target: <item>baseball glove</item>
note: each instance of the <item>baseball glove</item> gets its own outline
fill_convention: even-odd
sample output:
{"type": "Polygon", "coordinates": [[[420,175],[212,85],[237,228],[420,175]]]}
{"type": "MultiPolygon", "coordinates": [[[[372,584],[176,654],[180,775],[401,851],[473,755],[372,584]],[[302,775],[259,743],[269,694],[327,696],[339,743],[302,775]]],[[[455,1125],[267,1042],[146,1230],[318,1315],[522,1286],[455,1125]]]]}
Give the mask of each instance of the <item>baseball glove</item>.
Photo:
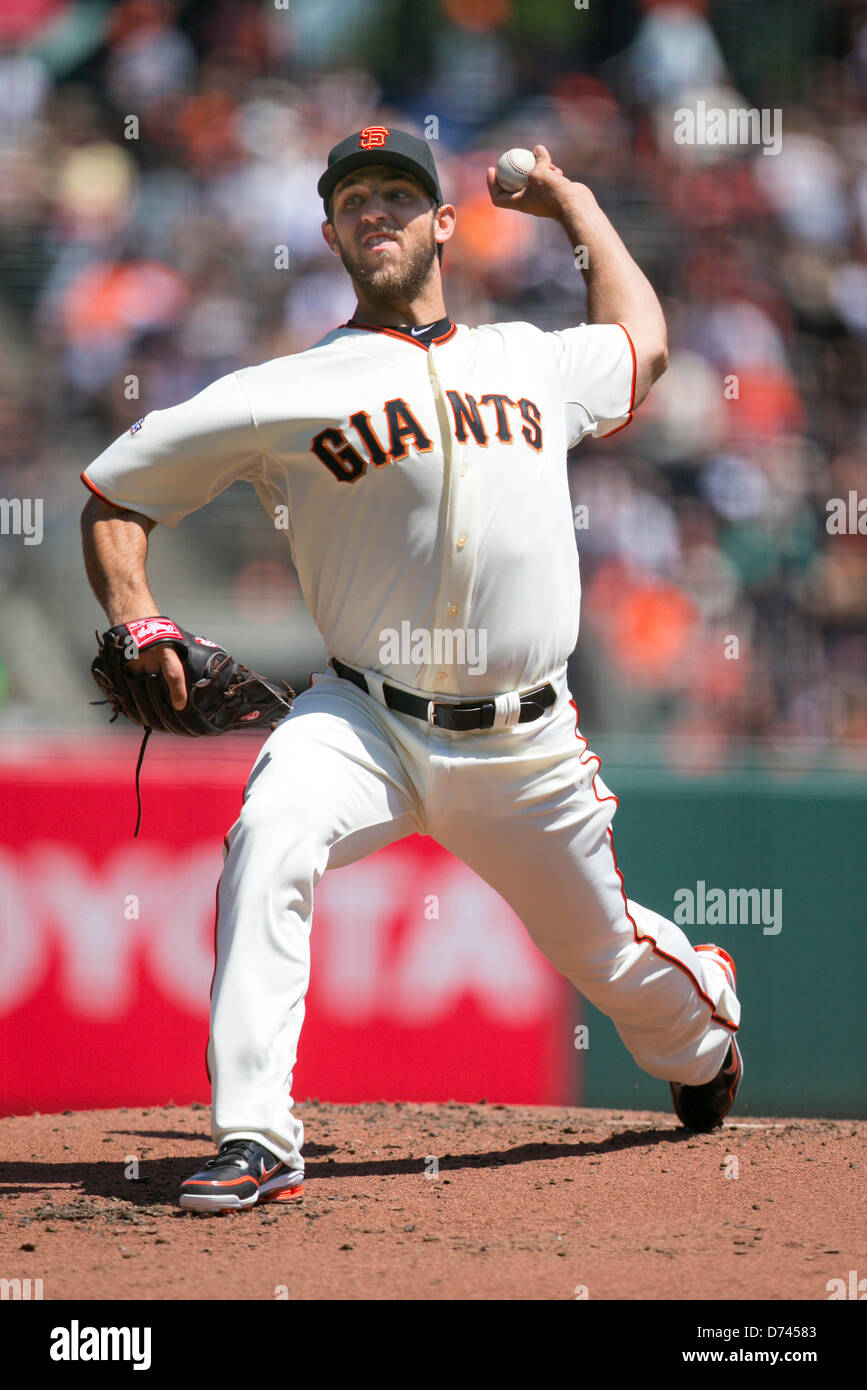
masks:
{"type": "MultiPolygon", "coordinates": [[[[234,660],[219,644],[185,631],[167,617],[155,616],[112,627],[101,636],[96,633],[99,649],[90,670],[113,711],[112,723],[120,714],[146,730],[136,771],[136,788],[148,735],[153,729],[193,737],[219,735],[234,729],[268,726],[273,729],[290,713],[295,692],[286,683],[275,684],[234,660]],[[129,663],[154,646],[170,644],[178,654],[184,671],[188,695],[186,707],[177,711],[172,704],[169,689],[162,675],[129,671],[129,663]]],[[[141,821],[140,798],[136,836],[141,821]]]]}

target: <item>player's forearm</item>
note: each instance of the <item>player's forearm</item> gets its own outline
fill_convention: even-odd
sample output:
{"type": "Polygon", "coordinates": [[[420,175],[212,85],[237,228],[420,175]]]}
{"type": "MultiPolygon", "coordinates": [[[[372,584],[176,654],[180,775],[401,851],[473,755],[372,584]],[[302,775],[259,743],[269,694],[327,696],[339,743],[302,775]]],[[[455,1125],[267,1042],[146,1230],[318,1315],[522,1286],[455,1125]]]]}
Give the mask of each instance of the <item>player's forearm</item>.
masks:
{"type": "Polygon", "coordinates": [[[667,340],[665,320],[657,295],[588,188],[572,184],[573,192],[563,204],[559,219],[573,246],[585,248],[586,252],[579,260],[587,289],[587,320],[592,324],[623,323],[632,338],[637,360],[636,405],[667,366],[667,340]]]}
{"type": "Polygon", "coordinates": [[[159,610],[149,588],[145,569],[148,546],[148,535],[154,524],[151,520],[138,513],[117,510],[92,497],[84,508],[81,521],[84,556],[87,575],[95,596],[103,607],[112,626],[142,617],[157,614],[159,610]]]}

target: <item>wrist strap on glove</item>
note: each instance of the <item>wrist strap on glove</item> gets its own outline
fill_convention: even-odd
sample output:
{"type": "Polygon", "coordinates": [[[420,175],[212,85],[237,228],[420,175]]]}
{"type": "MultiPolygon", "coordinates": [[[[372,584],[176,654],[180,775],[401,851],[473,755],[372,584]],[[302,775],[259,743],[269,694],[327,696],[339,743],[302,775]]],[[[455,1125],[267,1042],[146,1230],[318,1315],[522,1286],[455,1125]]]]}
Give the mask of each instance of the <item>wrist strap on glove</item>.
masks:
{"type": "Polygon", "coordinates": [[[285,682],[275,683],[233,659],[221,644],[185,630],[168,617],[155,615],[116,625],[97,638],[98,653],[91,666],[93,676],[113,710],[112,723],[120,714],[145,730],[136,767],[137,822],[134,836],[138,836],[142,818],[140,774],[149,736],[153,729],[192,737],[215,736],[235,729],[260,727],[274,729],[291,711],[295,693],[285,682]],[[172,703],[169,686],[160,671],[141,670],[137,660],[151,648],[169,644],[176,652],[182,666],[187,696],[185,706],[177,710],[172,703]]]}

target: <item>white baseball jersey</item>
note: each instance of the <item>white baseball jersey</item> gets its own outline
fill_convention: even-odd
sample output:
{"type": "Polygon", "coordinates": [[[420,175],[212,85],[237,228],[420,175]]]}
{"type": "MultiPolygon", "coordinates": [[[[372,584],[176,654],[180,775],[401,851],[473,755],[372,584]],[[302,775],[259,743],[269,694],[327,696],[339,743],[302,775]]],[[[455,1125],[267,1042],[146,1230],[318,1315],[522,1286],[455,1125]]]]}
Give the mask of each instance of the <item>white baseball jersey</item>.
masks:
{"type": "Polygon", "coordinates": [[[580,593],[579,568],[567,480],[566,451],[584,436],[610,434],[632,418],[636,358],[627,331],[620,325],[584,325],[548,333],[522,322],[469,327],[450,323],[428,348],[407,330],[343,325],[306,351],[229,374],[181,405],[150,413],[106,449],[81,476],[95,494],[171,527],[240,479],[251,482],[276,525],[286,530],[303,595],[330,654],[409,688],[463,698],[531,688],[563,670],[578,637],[580,593]],[[413,632],[484,632],[486,661],[447,661],[432,647],[412,647],[413,632]]]}

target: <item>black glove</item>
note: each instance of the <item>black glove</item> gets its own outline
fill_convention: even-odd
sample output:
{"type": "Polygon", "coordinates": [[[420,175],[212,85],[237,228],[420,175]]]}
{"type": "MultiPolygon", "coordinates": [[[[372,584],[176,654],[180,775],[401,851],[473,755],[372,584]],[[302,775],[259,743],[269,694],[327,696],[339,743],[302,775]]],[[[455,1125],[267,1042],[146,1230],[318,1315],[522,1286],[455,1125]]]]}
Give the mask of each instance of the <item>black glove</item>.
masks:
{"type": "Polygon", "coordinates": [[[268,726],[273,728],[290,713],[295,692],[286,684],[277,685],[237,662],[218,644],[187,632],[166,617],[151,617],[112,627],[97,639],[100,648],[90,670],[114,711],[142,727],[191,736],[218,735],[237,728],[268,726]],[[130,672],[128,663],[156,645],[169,644],[176,650],[184,668],[188,697],[186,706],[180,711],[173,707],[168,686],[160,673],[130,672]]]}
{"type": "Polygon", "coordinates": [[[114,711],[111,723],[121,714],[145,730],[135,774],[138,809],[135,836],[139,833],[142,812],[139,777],[149,734],[156,730],[194,737],[216,735],[239,728],[275,728],[290,713],[295,692],[285,682],[277,685],[235,661],[220,645],[180,629],[170,618],[155,616],[112,627],[101,636],[96,633],[99,650],[91,665],[93,676],[114,711]],[[128,664],[151,647],[169,643],[178,654],[186,677],[187,703],[181,711],[174,708],[167,683],[161,673],[131,672],[128,664]]]}

